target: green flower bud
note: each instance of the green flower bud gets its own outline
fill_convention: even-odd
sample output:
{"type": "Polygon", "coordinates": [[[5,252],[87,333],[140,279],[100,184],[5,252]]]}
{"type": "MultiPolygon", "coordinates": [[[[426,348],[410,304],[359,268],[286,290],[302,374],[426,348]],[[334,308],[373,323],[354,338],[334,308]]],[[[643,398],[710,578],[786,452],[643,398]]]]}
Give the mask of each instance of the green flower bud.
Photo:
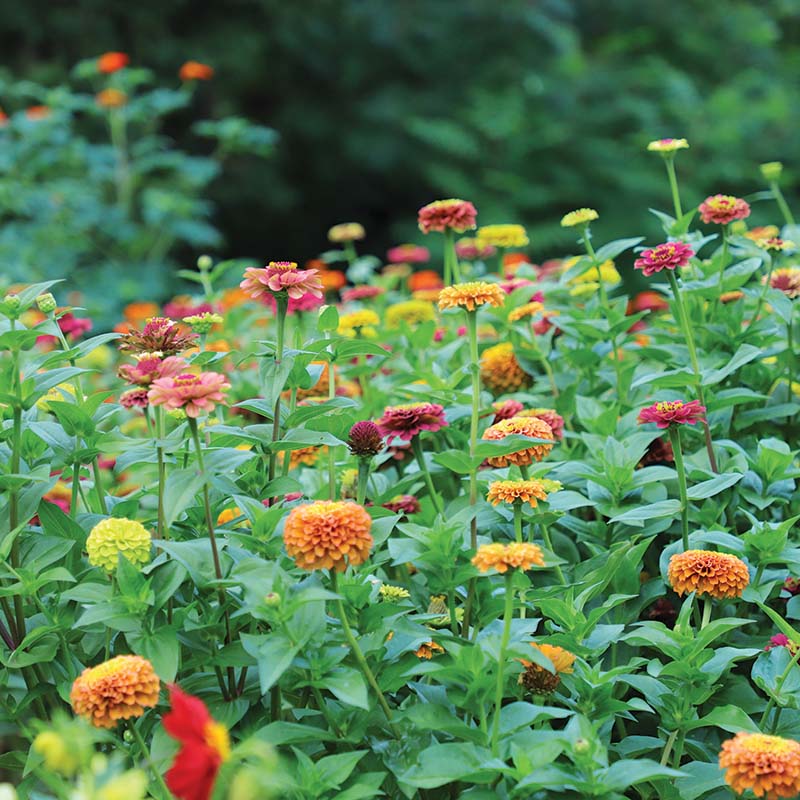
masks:
{"type": "Polygon", "coordinates": [[[210,270],[213,265],[213,261],[211,257],[204,254],[199,257],[197,261],[197,265],[198,269],[202,271],[206,271],[210,270]]]}
{"type": "Polygon", "coordinates": [[[9,294],[3,298],[3,313],[10,319],[16,320],[20,317],[21,300],[17,295],[9,294]]]}
{"type": "Polygon", "coordinates": [[[760,171],[765,180],[770,183],[779,181],[782,174],[783,166],[782,162],[777,161],[773,161],[760,164],[760,171]]]}
{"type": "Polygon", "coordinates": [[[266,606],[274,608],[279,607],[282,601],[282,598],[280,594],[276,592],[268,592],[264,597],[263,601],[266,606]]]}
{"type": "Polygon", "coordinates": [[[52,293],[46,293],[36,297],[36,305],[41,312],[45,314],[50,314],[56,310],[57,304],[55,299],[52,293]]]}

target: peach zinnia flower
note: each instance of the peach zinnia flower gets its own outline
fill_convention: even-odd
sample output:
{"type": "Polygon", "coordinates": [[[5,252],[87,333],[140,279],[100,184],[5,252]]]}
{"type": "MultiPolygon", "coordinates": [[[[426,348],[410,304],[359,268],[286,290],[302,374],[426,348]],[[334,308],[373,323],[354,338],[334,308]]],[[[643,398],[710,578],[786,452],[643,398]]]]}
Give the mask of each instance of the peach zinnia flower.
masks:
{"type": "Polygon", "coordinates": [[[728,195],[717,194],[706,198],[698,207],[703,223],[712,223],[724,225],[736,220],[743,219],[750,215],[750,206],[745,200],[728,195]]]}
{"type": "Polygon", "coordinates": [[[464,307],[469,311],[474,311],[477,306],[487,304],[500,308],[504,303],[505,295],[501,287],[496,284],[481,281],[456,284],[445,288],[440,292],[438,304],[441,310],[460,306],[464,307]]]}
{"type": "Polygon", "coordinates": [[[487,495],[487,500],[495,506],[501,503],[528,502],[534,509],[538,504],[538,500],[546,500],[548,495],[543,484],[537,480],[508,480],[506,481],[495,481],[490,484],[487,495]]]}
{"type": "Polygon", "coordinates": [[[209,413],[214,410],[216,403],[224,402],[224,393],[231,387],[224,375],[213,372],[204,372],[197,375],[189,374],[160,378],[154,381],[148,395],[149,402],[153,405],[163,405],[169,410],[183,409],[189,418],[197,418],[202,413],[209,413]]]}
{"type": "Polygon", "coordinates": [[[650,249],[643,250],[640,257],[634,261],[634,267],[641,270],[645,276],[650,276],[665,269],[673,270],[687,266],[689,260],[694,254],[694,250],[687,244],[680,242],[667,242],[650,249]]]}
{"type": "Polygon", "coordinates": [[[800,791],[800,743],[790,739],[758,733],[738,732],[735,737],[722,743],[722,749],[719,754],[719,767],[725,770],[725,782],[738,794],[744,794],[749,788],[757,797],[771,800],[796,797],[800,791]]]}
{"type": "Polygon", "coordinates": [[[305,270],[299,269],[296,262],[271,262],[264,268],[249,267],[245,270],[244,277],[239,286],[254,299],[259,300],[270,294],[287,293],[289,298],[298,300],[308,293],[316,297],[322,297],[322,284],[316,269],[305,270]]]}
{"type": "Polygon", "coordinates": [[[495,394],[501,394],[520,390],[532,385],[533,379],[520,365],[514,353],[513,345],[509,342],[504,342],[484,350],[480,360],[480,377],[486,387],[495,394]]]}
{"type": "Polygon", "coordinates": [[[477,567],[480,572],[486,572],[493,568],[500,573],[505,573],[509,568],[516,569],[529,570],[533,565],[545,567],[542,550],[536,544],[515,542],[510,544],[494,543],[481,545],[472,559],[472,563],[477,567]]]}
{"type": "Polygon", "coordinates": [[[214,75],[214,69],[210,66],[197,61],[190,60],[184,63],[179,70],[179,77],[181,81],[202,80],[210,80],[214,75]]]}
{"type": "Polygon", "coordinates": [[[551,672],[546,668],[534,662],[523,659],[519,659],[525,670],[519,677],[519,683],[532,693],[537,694],[550,694],[559,686],[561,679],[561,674],[571,674],[576,657],[573,653],[563,648],[545,643],[541,644],[530,642],[531,646],[545,656],[552,662],[555,672],[551,672]]]}
{"type": "Polygon", "coordinates": [[[699,595],[707,594],[718,599],[740,597],[750,580],[748,568],[742,560],[733,555],[703,550],[688,550],[671,556],[668,569],[668,580],[674,591],[680,596],[694,591],[699,595]]]}
{"type": "Polygon", "coordinates": [[[165,377],[171,377],[182,373],[189,366],[184,359],[176,356],[170,356],[162,359],[159,352],[137,354],[135,357],[137,361],[136,365],[126,364],[121,365],[118,369],[118,376],[132,384],[140,386],[149,386],[154,380],[165,377]]]}
{"type": "MultiPolygon", "coordinates": [[[[800,296],[800,268],[794,267],[783,268],[775,269],[770,278],[770,287],[779,290],[792,299],[800,296]]],[[[766,281],[766,276],[761,280],[766,281]]]]}
{"type": "Polygon", "coordinates": [[[432,231],[441,232],[451,230],[457,233],[462,233],[469,229],[474,229],[476,225],[477,210],[471,202],[455,198],[435,201],[419,209],[418,216],[418,227],[425,235],[432,231]]]}
{"type": "Polygon", "coordinates": [[[376,423],[383,436],[390,438],[396,437],[405,441],[409,441],[423,431],[435,432],[449,424],[445,419],[443,406],[433,403],[418,402],[414,403],[386,407],[382,416],[376,423]]]}
{"type": "MultiPolygon", "coordinates": [[[[554,439],[551,427],[544,421],[536,417],[525,418],[521,417],[516,417],[493,424],[483,432],[482,439],[492,441],[501,440],[511,435],[519,435],[539,439],[554,439]]],[[[494,467],[505,467],[511,464],[522,466],[530,465],[534,460],[540,461],[552,450],[553,444],[539,443],[533,443],[527,446],[521,446],[519,451],[505,455],[487,458],[488,463],[494,467]]]]}
{"type": "Polygon", "coordinates": [[[703,420],[706,409],[695,400],[684,403],[682,400],[658,402],[641,410],[637,418],[639,423],[645,423],[652,422],[656,423],[658,428],[665,429],[672,425],[685,424],[693,425],[703,420]]]}
{"type": "Polygon", "coordinates": [[[74,712],[85,718],[95,727],[113,728],[119,720],[142,716],[146,708],[157,705],[160,683],[151,663],[142,657],[133,655],[124,655],[116,657],[97,666],[85,669],[73,683],[70,699],[74,712]]]}
{"type": "Polygon", "coordinates": [[[284,529],[284,541],[288,555],[294,558],[298,567],[308,570],[325,569],[345,570],[348,562],[355,565],[361,564],[368,557],[373,541],[370,531],[371,517],[363,507],[353,502],[331,501],[318,501],[294,507],[287,518],[284,529]]]}
{"type": "Polygon", "coordinates": [[[130,60],[128,55],[124,52],[112,51],[102,54],[97,60],[97,68],[99,72],[106,74],[110,74],[120,70],[127,66],[130,60]]]}

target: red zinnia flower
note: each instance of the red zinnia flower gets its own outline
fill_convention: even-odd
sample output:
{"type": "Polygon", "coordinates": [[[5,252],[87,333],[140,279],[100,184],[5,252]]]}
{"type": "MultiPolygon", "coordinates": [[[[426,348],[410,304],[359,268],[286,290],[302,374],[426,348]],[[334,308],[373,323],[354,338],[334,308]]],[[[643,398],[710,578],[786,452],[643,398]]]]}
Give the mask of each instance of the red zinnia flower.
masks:
{"type": "Polygon", "coordinates": [[[211,66],[195,61],[190,60],[184,63],[181,67],[179,73],[179,77],[181,81],[202,80],[210,80],[214,74],[214,70],[211,66]]]}
{"type": "Polygon", "coordinates": [[[212,718],[205,704],[200,699],[185,693],[175,684],[169,686],[171,711],[163,716],[164,728],[169,735],[179,741],[181,746],[170,769],[165,776],[167,786],[178,800],[209,800],[220,765],[230,756],[230,742],[227,729],[212,718]]]}
{"type": "Polygon", "coordinates": [[[703,419],[706,409],[695,400],[686,403],[678,400],[674,401],[658,402],[642,410],[638,416],[639,423],[655,422],[658,428],[664,429],[671,425],[684,424],[694,424],[703,419]]]}
{"type": "Polygon", "coordinates": [[[107,52],[100,56],[97,61],[97,68],[100,73],[110,74],[122,69],[128,65],[130,59],[127,54],[122,52],[113,51],[107,52]]]}
{"type": "Polygon", "coordinates": [[[423,233],[427,234],[433,231],[440,232],[450,229],[457,233],[462,233],[467,230],[476,228],[477,211],[471,202],[453,198],[435,201],[421,208],[418,213],[418,227],[423,233]]]}
{"type": "Polygon", "coordinates": [[[634,267],[642,270],[646,277],[665,269],[674,270],[680,267],[685,267],[694,253],[693,249],[687,244],[680,242],[669,242],[658,245],[654,248],[645,250],[641,253],[641,257],[635,260],[634,267]]]}

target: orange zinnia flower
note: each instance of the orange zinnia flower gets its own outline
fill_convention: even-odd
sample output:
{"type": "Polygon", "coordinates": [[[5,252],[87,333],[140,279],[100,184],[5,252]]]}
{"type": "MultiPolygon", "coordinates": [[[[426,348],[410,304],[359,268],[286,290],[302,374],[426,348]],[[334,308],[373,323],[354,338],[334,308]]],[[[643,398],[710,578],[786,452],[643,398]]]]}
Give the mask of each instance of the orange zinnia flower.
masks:
{"type": "Polygon", "coordinates": [[[306,570],[325,569],[344,570],[348,562],[355,565],[361,564],[368,557],[373,541],[370,531],[371,517],[363,507],[352,502],[317,501],[312,503],[298,506],[291,511],[286,520],[284,531],[284,542],[288,554],[295,559],[298,566],[306,570]]]}
{"type": "Polygon", "coordinates": [[[442,290],[443,284],[442,279],[438,272],[431,270],[421,270],[409,276],[407,284],[409,291],[413,292],[421,290],[436,289],[442,290]]]}
{"type": "Polygon", "coordinates": [[[423,643],[414,653],[418,658],[430,660],[434,655],[440,654],[445,652],[443,647],[433,641],[423,643]]]}
{"type": "Polygon", "coordinates": [[[531,385],[533,378],[520,365],[514,353],[513,345],[507,341],[484,350],[480,360],[480,377],[486,387],[495,394],[501,394],[520,390],[531,385]]]}
{"type": "Polygon", "coordinates": [[[49,107],[45,105],[37,105],[29,107],[25,111],[26,117],[30,120],[38,120],[46,118],[50,115],[51,111],[49,107]]]}
{"type": "Polygon", "coordinates": [[[439,295],[439,308],[443,310],[449,308],[461,306],[470,311],[474,311],[478,305],[489,304],[498,308],[503,305],[505,296],[500,285],[484,282],[468,282],[444,288],[439,295]]]}
{"type": "Polygon", "coordinates": [[[147,322],[147,320],[158,315],[159,307],[157,303],[145,301],[131,302],[123,309],[124,320],[134,326],[138,326],[147,322]]]}
{"type": "Polygon", "coordinates": [[[95,667],[85,669],[73,683],[70,698],[74,712],[85,718],[96,727],[112,728],[122,719],[142,716],[146,708],[155,706],[158,701],[160,682],[150,662],[141,657],[133,655],[118,656],[95,667]]]}
{"type": "Polygon", "coordinates": [[[519,683],[529,691],[535,694],[548,694],[554,691],[560,683],[562,674],[571,674],[573,670],[572,666],[577,656],[564,648],[544,643],[540,645],[531,641],[531,646],[547,657],[552,663],[555,669],[554,673],[539,664],[523,659],[519,659],[525,670],[519,677],[519,683]]]}
{"type": "Polygon", "coordinates": [[[124,68],[129,62],[129,56],[122,52],[113,51],[107,52],[100,56],[97,61],[97,68],[100,73],[110,74],[124,68]]]}
{"type": "Polygon", "coordinates": [[[495,481],[489,485],[487,500],[495,506],[503,502],[511,504],[517,501],[526,502],[535,508],[538,500],[547,500],[548,493],[543,483],[537,480],[509,480],[507,481],[495,481]]]}
{"type": "Polygon", "coordinates": [[[472,560],[472,562],[482,573],[494,568],[497,572],[504,573],[510,568],[529,569],[534,565],[545,567],[542,550],[536,544],[515,542],[510,544],[493,543],[480,546],[472,560]]]}
{"type": "Polygon", "coordinates": [[[116,108],[124,106],[127,101],[127,95],[121,90],[114,88],[107,88],[98,93],[95,98],[97,105],[106,108],[116,108]]]}
{"type": "Polygon", "coordinates": [[[774,800],[796,797],[800,790],[800,742],[780,737],[758,733],[738,732],[734,738],[723,742],[719,758],[720,768],[725,769],[725,782],[739,795],[750,789],[758,797],[774,800]]]}
{"type": "Polygon", "coordinates": [[[733,555],[703,550],[689,550],[673,555],[670,560],[668,570],[668,580],[674,591],[680,596],[686,593],[696,592],[699,596],[706,594],[718,599],[740,597],[750,580],[748,568],[742,560],[733,555]]]}
{"type": "Polygon", "coordinates": [[[184,63],[179,70],[179,77],[181,81],[202,80],[210,80],[214,75],[214,70],[211,66],[195,61],[190,60],[184,63]]]}
{"type": "MultiPolygon", "coordinates": [[[[484,431],[482,439],[492,441],[501,440],[514,434],[535,438],[553,440],[554,436],[551,427],[546,422],[536,417],[514,417],[499,422],[492,425],[484,431]]],[[[505,467],[512,463],[518,466],[528,466],[533,460],[540,461],[552,450],[553,444],[536,443],[510,454],[487,458],[488,463],[494,467],[505,467]]]]}

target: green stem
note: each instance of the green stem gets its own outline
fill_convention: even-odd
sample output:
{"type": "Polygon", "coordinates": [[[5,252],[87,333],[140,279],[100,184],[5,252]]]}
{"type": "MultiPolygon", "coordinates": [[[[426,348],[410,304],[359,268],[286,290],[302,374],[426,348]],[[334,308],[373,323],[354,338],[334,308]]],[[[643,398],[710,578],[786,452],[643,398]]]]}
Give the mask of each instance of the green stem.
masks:
{"type": "Polygon", "coordinates": [[[455,247],[455,239],[454,232],[447,227],[444,231],[444,278],[445,286],[449,286],[453,283],[461,283],[460,267],[455,247]]]}
{"type": "Polygon", "coordinates": [[[763,575],[765,565],[762,561],[757,568],[756,574],[755,574],[753,582],[753,587],[757,587],[760,586],[763,575]]]}
{"type": "Polygon", "coordinates": [[[724,273],[728,260],[728,247],[729,249],[728,238],[729,234],[727,225],[722,226],[722,251],[720,257],[720,264],[718,285],[719,291],[719,295],[721,296],[723,292],[724,273]]]}
{"type": "Polygon", "coordinates": [[[492,725],[491,747],[493,756],[498,757],[499,745],[500,715],[503,699],[505,656],[510,636],[511,624],[513,613],[513,604],[514,596],[512,587],[513,571],[508,571],[505,576],[505,601],[503,621],[504,621],[503,630],[498,657],[497,676],[495,691],[495,707],[492,725]]]}
{"type": "MultiPolygon", "coordinates": [[[[334,501],[336,493],[335,453],[334,447],[328,447],[328,467],[329,489],[329,500],[334,501]]],[[[329,364],[328,383],[328,399],[331,400],[335,398],[336,394],[334,358],[332,354],[329,364]]],[[[326,337],[330,337],[330,333],[326,333],[326,337]]]]}
{"type": "Polygon", "coordinates": [[[674,162],[674,154],[669,157],[665,158],[665,164],[668,176],[672,197],[676,221],[683,216],[674,162]]]}
{"type": "Polygon", "coordinates": [[[668,762],[673,746],[678,734],[678,729],[670,733],[660,759],[660,765],[665,766],[668,762]]]}
{"type": "Polygon", "coordinates": [[[669,436],[673,451],[678,479],[681,507],[682,539],[683,550],[687,551],[689,548],[688,535],[689,537],[689,507],[687,481],[679,431],[676,425],[670,425],[668,430],[669,436]]]}
{"type": "Polygon", "coordinates": [[[142,759],[147,763],[148,767],[160,789],[163,793],[165,800],[172,800],[173,796],[160,773],[152,762],[148,748],[134,722],[132,720],[128,722],[128,727],[132,734],[140,750],[142,759]]]}
{"type": "Polygon", "coordinates": [[[370,458],[359,458],[358,463],[357,502],[359,505],[363,506],[365,502],[370,470],[370,458]]]}
{"type": "Polygon", "coordinates": [[[792,397],[792,375],[795,358],[793,346],[793,322],[794,302],[790,307],[789,317],[787,321],[787,401],[791,403],[792,397]]]}
{"type": "MultiPolygon", "coordinates": [[[[549,530],[546,524],[540,522],[540,528],[543,540],[548,549],[555,554],[549,530]]],[[[553,568],[560,585],[566,585],[566,580],[560,565],[556,564],[553,568]]]]}
{"type": "Polygon", "coordinates": [[[164,503],[166,475],[166,464],[164,454],[163,440],[165,436],[165,419],[163,406],[157,406],[154,408],[155,418],[155,430],[156,446],[158,466],[158,496],[157,519],[157,538],[161,539],[165,539],[169,538],[166,524],[164,503]]]}
{"type": "MultiPolygon", "coordinates": [[[[274,294],[277,311],[277,341],[275,357],[275,364],[279,367],[283,359],[284,349],[285,324],[288,306],[288,297],[282,293],[274,294]]],[[[280,436],[280,410],[282,385],[278,391],[273,414],[272,443],[278,441],[280,436]]],[[[277,451],[270,451],[269,462],[268,481],[272,481],[276,476],[277,451]]],[[[271,503],[276,501],[278,497],[270,497],[271,503]]]]}
{"type": "Polygon", "coordinates": [[[711,618],[712,608],[712,599],[709,597],[705,597],[703,603],[703,607],[702,618],[700,628],[701,632],[709,623],[711,618]]]}
{"type": "MultiPolygon", "coordinates": [[[[759,724],[759,728],[763,729],[767,721],[770,712],[776,704],[776,696],[780,694],[784,683],[793,668],[798,662],[800,658],[800,647],[798,647],[782,673],[779,677],[776,683],[774,693],[771,693],[769,701],[762,716],[759,724]]],[[[772,729],[774,731],[774,723],[772,729]]]]}
{"type": "Polygon", "coordinates": [[[678,731],[678,736],[675,745],[673,760],[673,768],[678,770],[682,758],[686,732],[683,728],[678,731]]]}
{"type": "Polygon", "coordinates": [[[444,507],[441,499],[433,484],[431,476],[425,460],[419,435],[415,435],[411,440],[412,450],[420,470],[423,475],[427,489],[435,509],[438,514],[444,514],[444,507]]]}
{"type": "Polygon", "coordinates": [[[767,275],[764,281],[764,284],[761,292],[760,292],[756,307],[752,318],[752,322],[755,322],[758,318],[766,296],[767,291],[770,287],[771,279],[776,260],[770,256],[770,261],[767,275]]]}
{"type": "Polygon", "coordinates": [[[503,280],[505,276],[504,269],[504,263],[505,247],[497,247],[497,273],[500,280],[503,280]]]}
{"type": "Polygon", "coordinates": [[[513,503],[513,519],[515,538],[516,542],[522,543],[522,504],[520,500],[515,500],[513,503]]]}
{"type": "Polygon", "coordinates": [[[343,249],[349,266],[352,267],[358,257],[356,249],[353,241],[350,240],[343,242],[343,249]]]}
{"type": "Polygon", "coordinates": [[[455,600],[455,589],[451,586],[448,590],[447,594],[448,612],[450,619],[451,630],[454,635],[458,635],[458,627],[455,600]]]}
{"type": "Polygon", "coordinates": [[[782,214],[787,225],[795,226],[795,220],[787,203],[778,183],[773,181],[770,185],[774,198],[782,214]]]}

